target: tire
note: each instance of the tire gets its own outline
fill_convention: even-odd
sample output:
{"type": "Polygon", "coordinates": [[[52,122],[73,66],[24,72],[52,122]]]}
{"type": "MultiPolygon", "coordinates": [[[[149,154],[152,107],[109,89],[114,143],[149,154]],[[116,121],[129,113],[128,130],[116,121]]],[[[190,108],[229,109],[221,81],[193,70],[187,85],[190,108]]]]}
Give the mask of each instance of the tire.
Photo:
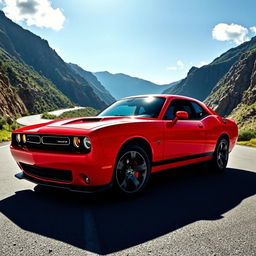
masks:
{"type": "Polygon", "coordinates": [[[211,159],[210,167],[215,171],[220,172],[224,172],[226,168],[228,162],[229,152],[229,141],[225,138],[223,137],[218,140],[214,154],[214,156],[212,160],[211,159]]]}
{"type": "Polygon", "coordinates": [[[137,145],[127,145],[119,152],[116,163],[113,177],[114,181],[114,186],[117,191],[123,195],[132,196],[137,195],[143,191],[148,183],[151,172],[151,164],[149,158],[147,154],[143,148],[137,145]]]}

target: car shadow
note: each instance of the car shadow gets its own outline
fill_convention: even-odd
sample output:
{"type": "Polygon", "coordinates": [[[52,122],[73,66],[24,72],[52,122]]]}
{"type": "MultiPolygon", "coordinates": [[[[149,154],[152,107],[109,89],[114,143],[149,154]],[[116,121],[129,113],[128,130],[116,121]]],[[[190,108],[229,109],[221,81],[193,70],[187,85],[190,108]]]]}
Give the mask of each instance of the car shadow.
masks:
{"type": "Polygon", "coordinates": [[[120,198],[112,192],[103,193],[95,195],[89,195],[74,193],[58,190],[41,190],[38,185],[34,191],[30,190],[17,191],[14,195],[5,199],[0,202],[0,211],[22,229],[62,241],[77,247],[99,254],[106,254],[122,250],[145,242],[166,234],[199,220],[216,220],[221,218],[223,214],[236,206],[244,199],[256,194],[256,173],[237,169],[229,169],[223,174],[208,172],[196,165],[191,167],[181,168],[166,172],[155,174],[146,192],[137,198],[131,199],[120,198]]]}

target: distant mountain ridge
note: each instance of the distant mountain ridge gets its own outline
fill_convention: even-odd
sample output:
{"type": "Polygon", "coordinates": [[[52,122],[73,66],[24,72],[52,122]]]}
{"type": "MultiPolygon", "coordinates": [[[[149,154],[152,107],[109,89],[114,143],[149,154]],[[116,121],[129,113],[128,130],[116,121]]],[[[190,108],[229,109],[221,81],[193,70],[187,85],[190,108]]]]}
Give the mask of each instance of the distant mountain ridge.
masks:
{"type": "Polygon", "coordinates": [[[108,104],[114,103],[115,99],[98,80],[96,76],[91,72],[85,70],[76,64],[70,63],[67,64],[75,71],[75,72],[88,81],[88,82],[93,89],[96,94],[101,96],[102,99],[108,104]]]}
{"type": "Polygon", "coordinates": [[[227,73],[234,63],[238,61],[242,54],[246,52],[251,49],[255,48],[256,44],[256,36],[249,41],[227,51],[217,58],[213,60],[210,64],[199,67],[201,68],[192,67],[188,73],[187,77],[182,80],[176,85],[164,91],[164,93],[177,94],[193,97],[198,99],[203,100],[210,94],[212,90],[222,77],[227,73]]]}
{"type": "Polygon", "coordinates": [[[125,97],[134,95],[147,94],[158,94],[162,93],[165,89],[175,85],[177,82],[172,83],[167,85],[158,85],[152,82],[142,79],[135,77],[130,76],[122,73],[113,74],[109,72],[105,71],[103,72],[95,72],[94,74],[97,78],[112,95],[117,99],[119,99],[125,97]]]}

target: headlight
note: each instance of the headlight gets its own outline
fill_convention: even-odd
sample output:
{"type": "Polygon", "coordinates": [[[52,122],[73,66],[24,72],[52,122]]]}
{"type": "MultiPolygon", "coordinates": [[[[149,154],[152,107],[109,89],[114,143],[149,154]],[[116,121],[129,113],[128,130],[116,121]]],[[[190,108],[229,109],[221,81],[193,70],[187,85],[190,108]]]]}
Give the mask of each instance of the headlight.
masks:
{"type": "Polygon", "coordinates": [[[16,136],[16,140],[19,144],[21,141],[21,136],[22,135],[18,134],[16,136]]]}
{"type": "Polygon", "coordinates": [[[26,142],[26,135],[24,133],[22,136],[22,140],[25,145],[26,142]]]}
{"type": "Polygon", "coordinates": [[[84,147],[89,150],[90,148],[91,150],[91,142],[89,138],[87,137],[86,136],[83,140],[84,147]]]}
{"type": "Polygon", "coordinates": [[[80,146],[80,138],[78,137],[74,137],[73,140],[73,145],[77,148],[81,147],[80,146]]]}

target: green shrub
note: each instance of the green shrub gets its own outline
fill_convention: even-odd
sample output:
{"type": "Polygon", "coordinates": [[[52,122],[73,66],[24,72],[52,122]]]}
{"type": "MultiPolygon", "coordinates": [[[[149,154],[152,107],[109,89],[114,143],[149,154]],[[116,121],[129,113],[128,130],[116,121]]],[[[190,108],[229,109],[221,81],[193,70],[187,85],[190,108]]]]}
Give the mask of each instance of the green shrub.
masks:
{"type": "Polygon", "coordinates": [[[238,141],[250,141],[251,139],[256,138],[256,131],[252,130],[240,130],[239,132],[238,141]]]}
{"type": "Polygon", "coordinates": [[[45,119],[57,119],[57,116],[55,115],[53,115],[47,112],[44,112],[41,117],[45,119]]]}
{"type": "Polygon", "coordinates": [[[93,108],[89,107],[85,107],[85,108],[74,110],[69,111],[65,112],[58,116],[47,113],[48,112],[43,113],[41,117],[47,119],[62,119],[76,117],[83,117],[94,116],[98,114],[99,112],[99,111],[93,108]]]}
{"type": "Polygon", "coordinates": [[[89,107],[85,107],[85,108],[74,110],[66,112],[65,112],[59,116],[57,117],[61,119],[62,118],[80,117],[85,117],[98,115],[99,111],[93,108],[89,107]]]}
{"type": "Polygon", "coordinates": [[[11,131],[18,129],[20,127],[16,122],[15,120],[11,125],[11,127],[10,125],[11,131]]]}
{"type": "Polygon", "coordinates": [[[9,141],[11,137],[11,132],[4,130],[0,130],[0,142],[5,141],[9,141]]]}

